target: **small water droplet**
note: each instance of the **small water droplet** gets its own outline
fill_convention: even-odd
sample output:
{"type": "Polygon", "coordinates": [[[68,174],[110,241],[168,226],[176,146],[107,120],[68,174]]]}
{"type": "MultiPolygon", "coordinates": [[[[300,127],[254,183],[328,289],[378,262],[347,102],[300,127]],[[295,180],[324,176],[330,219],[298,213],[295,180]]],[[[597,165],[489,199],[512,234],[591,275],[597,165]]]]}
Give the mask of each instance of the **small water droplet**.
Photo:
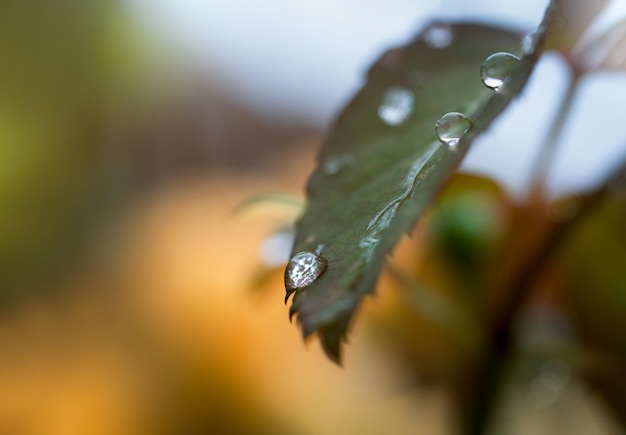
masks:
{"type": "Polygon", "coordinates": [[[354,163],[354,157],[349,154],[345,154],[330,158],[324,162],[323,167],[323,172],[327,175],[336,175],[344,169],[353,165],[354,163]]]}
{"type": "Polygon", "coordinates": [[[518,57],[512,54],[504,52],[498,52],[487,57],[481,66],[480,71],[480,75],[481,79],[486,86],[497,91],[509,81],[513,71],[516,67],[519,61],[518,57]]]}
{"type": "Polygon", "coordinates": [[[382,104],[378,107],[378,115],[385,123],[392,126],[396,126],[402,123],[413,113],[415,96],[412,91],[401,87],[391,87],[384,95],[382,104]]]}
{"type": "Polygon", "coordinates": [[[439,49],[448,47],[452,43],[453,39],[453,35],[451,27],[449,25],[442,23],[433,23],[426,29],[423,35],[424,42],[432,48],[439,49]]]}
{"type": "Polygon", "coordinates": [[[452,147],[456,145],[459,141],[471,127],[471,121],[463,114],[456,112],[449,112],[444,115],[436,122],[435,129],[438,139],[443,143],[452,147]]]}
{"type": "Polygon", "coordinates": [[[537,42],[538,34],[534,31],[530,31],[525,34],[522,38],[520,43],[522,55],[528,55],[532,54],[535,49],[537,42]]]}
{"type": "Polygon", "coordinates": [[[313,283],[316,279],[324,273],[327,267],[327,260],[314,252],[304,251],[293,256],[289,262],[285,271],[285,285],[287,293],[287,297],[298,289],[306,287],[313,283]]]}

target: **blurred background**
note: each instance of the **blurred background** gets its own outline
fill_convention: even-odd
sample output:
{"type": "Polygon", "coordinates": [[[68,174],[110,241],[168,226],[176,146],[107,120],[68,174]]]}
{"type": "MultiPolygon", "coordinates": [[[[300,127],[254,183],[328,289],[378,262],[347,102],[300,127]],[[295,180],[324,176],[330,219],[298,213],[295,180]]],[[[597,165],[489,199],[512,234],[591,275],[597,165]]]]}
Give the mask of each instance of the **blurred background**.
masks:
{"type": "MultiPolygon", "coordinates": [[[[254,195],[275,192],[302,197],[307,176],[313,168],[315,154],[334,116],[363,82],[367,68],[387,47],[407,43],[431,18],[471,19],[530,31],[541,21],[546,1],[508,2],[489,0],[267,0],[159,0],[25,1],[0,1],[0,413],[0,434],[174,434],[236,433],[309,434],[450,433],[450,399],[429,379],[447,375],[436,370],[447,357],[446,341],[414,318],[398,316],[399,298],[384,281],[379,296],[369,301],[355,326],[343,369],[326,360],[316,344],[304,345],[296,326],[289,324],[280,269],[291,249],[289,236],[274,233],[298,217],[298,201],[270,201],[233,215],[236,206],[254,195]],[[407,322],[419,331],[388,351],[384,345],[390,332],[407,322]],[[425,356],[411,348],[416,337],[425,338],[431,358],[418,373],[407,361],[425,356]]],[[[558,56],[546,55],[533,75],[526,91],[475,145],[463,168],[494,178],[501,187],[485,188],[503,204],[513,203],[525,193],[532,162],[566,85],[567,71],[558,56]]],[[[626,97],[626,77],[605,73],[584,79],[550,183],[551,193],[564,194],[592,186],[615,160],[626,137],[622,103],[626,97]]],[[[512,395],[504,423],[511,433],[554,433],[567,414],[572,433],[604,433],[614,425],[600,404],[557,360],[549,359],[522,376],[520,384],[535,386],[512,395]]],[[[614,0],[599,18],[596,31],[626,16],[626,2],[614,0]]]]}

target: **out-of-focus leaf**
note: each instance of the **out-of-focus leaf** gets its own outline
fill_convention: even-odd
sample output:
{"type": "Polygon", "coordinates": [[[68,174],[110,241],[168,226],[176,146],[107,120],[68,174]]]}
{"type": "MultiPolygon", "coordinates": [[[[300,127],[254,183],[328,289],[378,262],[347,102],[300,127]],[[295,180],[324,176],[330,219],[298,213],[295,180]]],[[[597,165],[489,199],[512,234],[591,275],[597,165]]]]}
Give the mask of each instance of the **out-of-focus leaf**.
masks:
{"type": "Polygon", "coordinates": [[[622,163],[595,196],[600,201],[598,206],[583,222],[564,247],[558,263],[564,292],[567,296],[567,308],[582,339],[590,349],[601,355],[606,355],[611,364],[599,364],[587,370],[586,377],[604,396],[614,413],[626,428],[626,382],[623,375],[626,370],[626,337],[623,333],[626,327],[626,235],[626,163],[622,163]]]}
{"type": "Polygon", "coordinates": [[[453,176],[432,206],[432,210],[419,224],[411,238],[401,241],[394,253],[394,257],[385,267],[378,289],[383,295],[376,303],[376,309],[368,313],[366,323],[374,322],[379,341],[387,353],[399,357],[422,382],[451,386],[468,376],[484,353],[491,308],[498,302],[493,296],[494,269],[502,267],[503,252],[510,244],[509,232],[514,230],[510,226],[514,204],[494,181],[480,176],[460,173],[453,176]]]}
{"type": "MultiPolygon", "coordinates": [[[[17,298],[47,287],[50,280],[63,275],[85,257],[86,247],[121,196],[122,177],[118,167],[112,168],[110,127],[121,117],[120,113],[139,91],[139,74],[147,71],[148,55],[146,35],[119,2],[58,0],[54,2],[0,2],[0,118],[0,215],[0,310],[17,298]]],[[[141,74],[141,83],[150,82],[141,74]]]]}
{"type": "Polygon", "coordinates": [[[478,323],[459,301],[447,297],[441,293],[435,291],[416,279],[412,278],[396,267],[388,266],[391,275],[403,291],[402,296],[409,309],[424,319],[448,334],[462,347],[471,353],[475,352],[478,348],[477,344],[481,338],[481,329],[478,323]]]}
{"type": "Polygon", "coordinates": [[[369,71],[367,83],[342,113],[320,154],[318,167],[309,180],[307,188],[308,206],[298,224],[293,252],[318,251],[328,262],[328,269],[308,286],[297,290],[289,314],[297,315],[304,337],[319,331],[321,343],[330,359],[339,360],[340,346],[352,316],[363,296],[371,292],[377,280],[386,256],[403,234],[411,229],[447,178],[458,165],[475,137],[483,132],[524,86],[538,57],[539,48],[552,19],[551,8],[537,36],[535,48],[521,60],[513,71],[507,84],[497,92],[485,87],[479,77],[482,61],[495,52],[519,52],[520,35],[512,31],[481,25],[461,23],[433,23],[417,36],[415,41],[404,47],[388,51],[369,71]],[[435,131],[435,122],[447,112],[461,112],[471,120],[472,126],[457,144],[451,147],[438,141],[435,131]],[[397,112],[409,112],[403,123],[384,115],[388,105],[397,112]]]}
{"type": "Polygon", "coordinates": [[[626,18],[613,26],[589,44],[576,60],[577,68],[582,71],[613,70],[626,70],[626,18]]]}
{"type": "Polygon", "coordinates": [[[233,213],[238,214],[245,212],[258,207],[258,208],[267,207],[273,205],[278,205],[283,207],[296,214],[300,213],[304,207],[305,203],[303,198],[297,196],[277,193],[268,193],[266,194],[261,194],[253,196],[240,203],[234,208],[233,213]]]}
{"type": "Polygon", "coordinates": [[[608,0],[555,0],[554,4],[556,11],[556,16],[551,30],[545,43],[545,48],[559,51],[568,57],[576,44],[580,39],[596,16],[598,15],[608,2],[608,0]]]}

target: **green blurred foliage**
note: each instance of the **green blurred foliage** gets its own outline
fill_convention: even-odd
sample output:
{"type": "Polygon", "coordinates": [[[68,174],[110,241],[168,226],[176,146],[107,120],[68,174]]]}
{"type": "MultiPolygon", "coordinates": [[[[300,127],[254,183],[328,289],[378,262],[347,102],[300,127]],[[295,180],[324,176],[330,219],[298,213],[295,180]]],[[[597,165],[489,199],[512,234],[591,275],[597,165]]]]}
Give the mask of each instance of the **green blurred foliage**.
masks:
{"type": "Polygon", "coordinates": [[[109,130],[114,119],[132,99],[131,88],[136,84],[148,57],[145,37],[119,3],[105,0],[60,0],[52,2],[25,0],[0,2],[0,155],[0,216],[0,300],[5,301],[29,292],[39,280],[58,276],[76,261],[111,204],[120,193],[120,182],[110,150],[109,130]]]}
{"type": "Polygon", "coordinates": [[[494,276],[494,269],[507,245],[513,211],[510,199],[494,181],[477,175],[457,174],[450,181],[436,202],[432,210],[405,248],[396,253],[392,266],[397,271],[391,285],[397,289],[400,302],[387,317],[380,318],[379,333],[385,337],[383,341],[405,360],[420,380],[430,383],[445,384],[458,389],[475,368],[484,349],[484,342],[488,308],[494,276]]]}
{"type": "Polygon", "coordinates": [[[585,221],[564,247],[559,262],[562,290],[566,296],[568,312],[574,321],[583,345],[591,355],[599,355],[584,370],[585,376],[602,394],[616,415],[626,425],[626,334],[626,262],[626,198],[622,191],[614,193],[585,221]]]}

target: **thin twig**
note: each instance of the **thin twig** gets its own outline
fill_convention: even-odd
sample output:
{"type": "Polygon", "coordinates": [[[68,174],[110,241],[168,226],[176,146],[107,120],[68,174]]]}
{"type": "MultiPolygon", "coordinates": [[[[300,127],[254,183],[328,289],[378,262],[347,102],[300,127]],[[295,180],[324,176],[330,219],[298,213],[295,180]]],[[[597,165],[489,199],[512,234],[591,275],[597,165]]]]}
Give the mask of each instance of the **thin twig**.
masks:
{"type": "Polygon", "coordinates": [[[568,85],[564,96],[557,110],[556,116],[543,142],[533,168],[531,182],[530,193],[536,197],[544,197],[546,180],[560,142],[563,131],[563,127],[571,112],[574,100],[580,79],[579,75],[572,71],[572,75],[569,79],[568,85]]]}

